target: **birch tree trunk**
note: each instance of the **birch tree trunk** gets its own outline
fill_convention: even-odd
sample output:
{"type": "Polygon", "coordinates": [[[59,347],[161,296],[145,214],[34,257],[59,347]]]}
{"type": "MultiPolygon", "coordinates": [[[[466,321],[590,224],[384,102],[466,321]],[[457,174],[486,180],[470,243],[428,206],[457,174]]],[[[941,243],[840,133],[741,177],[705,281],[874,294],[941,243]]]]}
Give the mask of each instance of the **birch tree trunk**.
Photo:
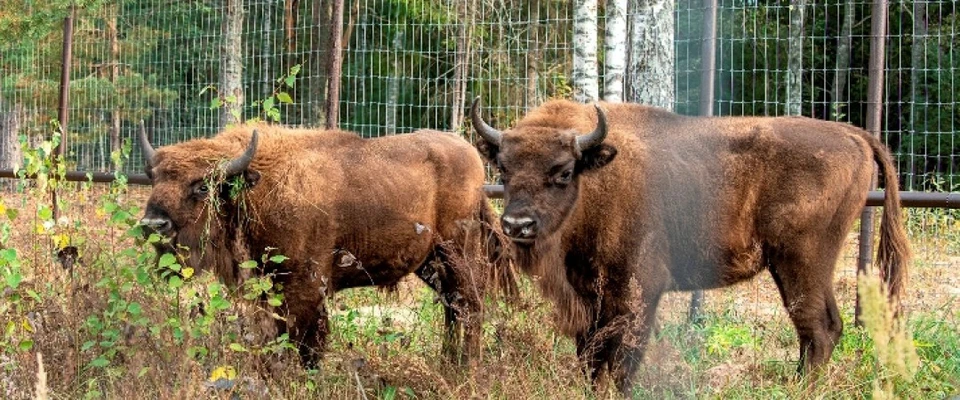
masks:
{"type": "Polygon", "coordinates": [[[836,67],[836,73],[834,77],[833,88],[833,103],[831,111],[831,118],[838,121],[842,120],[842,108],[846,100],[845,93],[849,71],[850,55],[852,40],[852,29],[855,19],[854,1],[846,1],[844,8],[844,12],[837,52],[836,67]]]}
{"type": "Polygon", "coordinates": [[[604,100],[610,102],[623,102],[624,82],[627,60],[627,39],[628,35],[627,12],[627,0],[606,0],[606,28],[604,44],[605,48],[604,95],[604,100]]]}
{"type": "Polygon", "coordinates": [[[0,99],[0,169],[11,169],[15,166],[20,165],[22,161],[22,154],[19,139],[19,135],[24,115],[23,107],[20,103],[16,102],[8,109],[6,104],[0,99]]]}
{"type": "Polygon", "coordinates": [[[802,111],[802,72],[803,50],[804,18],[805,0],[790,0],[790,5],[789,17],[790,21],[788,43],[788,54],[786,108],[787,115],[801,115],[802,111]]]}
{"type": "Polygon", "coordinates": [[[241,39],[243,17],[242,0],[225,0],[225,13],[222,25],[223,40],[220,69],[219,94],[223,100],[223,104],[220,110],[220,130],[224,129],[228,124],[241,122],[242,118],[242,110],[244,102],[244,97],[242,83],[242,37],[241,39]]]}
{"type": "Polygon", "coordinates": [[[573,78],[574,100],[583,103],[587,103],[597,101],[599,97],[598,80],[597,49],[597,34],[598,30],[597,15],[597,0],[574,0],[574,45],[573,78]]]}
{"type": "Polygon", "coordinates": [[[399,100],[399,86],[402,74],[400,62],[403,39],[405,32],[399,24],[398,29],[395,33],[392,45],[392,49],[394,54],[392,75],[389,79],[388,84],[388,97],[386,107],[385,123],[387,134],[395,134],[397,131],[397,108],[399,100]]]}
{"type": "Polygon", "coordinates": [[[674,89],[675,77],[674,52],[675,22],[673,16],[674,0],[636,0],[630,9],[630,22],[629,85],[630,101],[637,102],[672,110],[675,98],[674,89]]]}

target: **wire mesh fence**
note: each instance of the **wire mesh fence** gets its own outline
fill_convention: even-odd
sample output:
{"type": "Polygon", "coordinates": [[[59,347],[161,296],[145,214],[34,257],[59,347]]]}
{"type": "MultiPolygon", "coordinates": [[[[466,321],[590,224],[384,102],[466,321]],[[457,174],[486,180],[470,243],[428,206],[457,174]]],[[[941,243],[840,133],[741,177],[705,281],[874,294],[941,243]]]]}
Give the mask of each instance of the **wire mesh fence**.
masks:
{"type": "MultiPolygon", "coordinates": [[[[222,128],[221,108],[239,106],[238,121],[259,117],[297,126],[322,126],[326,123],[332,49],[333,0],[240,0],[171,2],[156,0],[97,1],[78,8],[75,28],[67,159],[76,170],[112,170],[110,152],[135,131],[137,121],[144,118],[156,143],[165,144],[213,134],[222,128]],[[227,94],[222,81],[226,58],[239,59],[241,90],[227,94]],[[231,15],[238,15],[239,45],[226,41],[231,15]],[[296,71],[292,88],[284,86],[284,78],[296,71]]],[[[483,95],[492,122],[504,127],[524,111],[550,98],[571,98],[573,5],[566,1],[471,0],[344,0],[341,28],[342,68],[339,97],[339,127],[371,137],[426,128],[464,131],[463,105],[476,95],[483,95]]],[[[715,115],[785,115],[795,106],[801,115],[846,121],[864,127],[865,116],[870,2],[823,0],[766,1],[721,0],[717,19],[715,115]]],[[[952,190],[960,185],[956,170],[958,121],[955,48],[957,7],[954,1],[892,1],[886,67],[883,137],[896,155],[906,190],[952,190]]],[[[0,107],[3,154],[12,154],[19,136],[48,137],[56,118],[63,17],[70,7],[64,0],[43,5],[8,1],[0,46],[0,107]]],[[[695,115],[699,99],[704,7],[700,0],[678,0],[675,4],[675,111],[695,115]]],[[[605,23],[602,1],[598,31],[605,23]]]]}

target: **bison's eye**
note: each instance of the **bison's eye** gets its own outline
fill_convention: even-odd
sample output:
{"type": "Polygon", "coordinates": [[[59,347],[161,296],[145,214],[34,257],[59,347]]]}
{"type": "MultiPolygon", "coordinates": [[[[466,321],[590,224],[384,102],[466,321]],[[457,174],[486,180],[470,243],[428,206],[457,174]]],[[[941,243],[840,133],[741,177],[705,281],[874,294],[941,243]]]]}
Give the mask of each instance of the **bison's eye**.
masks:
{"type": "Polygon", "coordinates": [[[565,170],[556,176],[554,179],[555,184],[560,185],[565,185],[569,184],[572,180],[573,174],[573,169],[565,170]]]}
{"type": "Polygon", "coordinates": [[[194,185],[194,194],[200,197],[205,197],[209,192],[209,186],[204,182],[200,182],[194,185]]]}

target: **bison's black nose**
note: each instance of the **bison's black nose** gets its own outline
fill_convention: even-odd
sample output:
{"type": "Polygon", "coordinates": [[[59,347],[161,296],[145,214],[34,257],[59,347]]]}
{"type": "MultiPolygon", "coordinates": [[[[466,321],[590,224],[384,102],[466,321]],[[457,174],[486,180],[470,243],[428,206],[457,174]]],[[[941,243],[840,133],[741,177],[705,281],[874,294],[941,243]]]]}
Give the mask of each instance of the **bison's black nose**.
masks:
{"type": "Polygon", "coordinates": [[[522,242],[527,241],[531,241],[536,237],[537,231],[537,221],[531,217],[525,216],[515,216],[505,214],[502,218],[502,224],[505,234],[515,241],[522,242]]]}
{"type": "Polygon", "coordinates": [[[139,224],[144,227],[147,234],[156,233],[167,236],[172,230],[173,223],[168,219],[164,218],[148,217],[150,216],[142,218],[139,222],[139,224]]]}

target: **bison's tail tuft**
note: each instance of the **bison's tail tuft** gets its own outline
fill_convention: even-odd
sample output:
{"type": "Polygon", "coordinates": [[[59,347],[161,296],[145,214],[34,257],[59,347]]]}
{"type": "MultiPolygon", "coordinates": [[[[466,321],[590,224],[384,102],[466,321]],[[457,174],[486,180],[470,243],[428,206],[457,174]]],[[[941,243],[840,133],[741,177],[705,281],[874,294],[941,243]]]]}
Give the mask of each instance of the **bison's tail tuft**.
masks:
{"type": "Polygon", "coordinates": [[[908,238],[905,230],[901,212],[897,173],[888,150],[880,141],[871,135],[866,135],[873,151],[875,160],[879,166],[885,185],[885,196],[880,231],[880,237],[876,260],[876,265],[881,274],[882,279],[888,287],[890,300],[899,310],[899,302],[907,280],[907,271],[911,257],[908,238]]]}

